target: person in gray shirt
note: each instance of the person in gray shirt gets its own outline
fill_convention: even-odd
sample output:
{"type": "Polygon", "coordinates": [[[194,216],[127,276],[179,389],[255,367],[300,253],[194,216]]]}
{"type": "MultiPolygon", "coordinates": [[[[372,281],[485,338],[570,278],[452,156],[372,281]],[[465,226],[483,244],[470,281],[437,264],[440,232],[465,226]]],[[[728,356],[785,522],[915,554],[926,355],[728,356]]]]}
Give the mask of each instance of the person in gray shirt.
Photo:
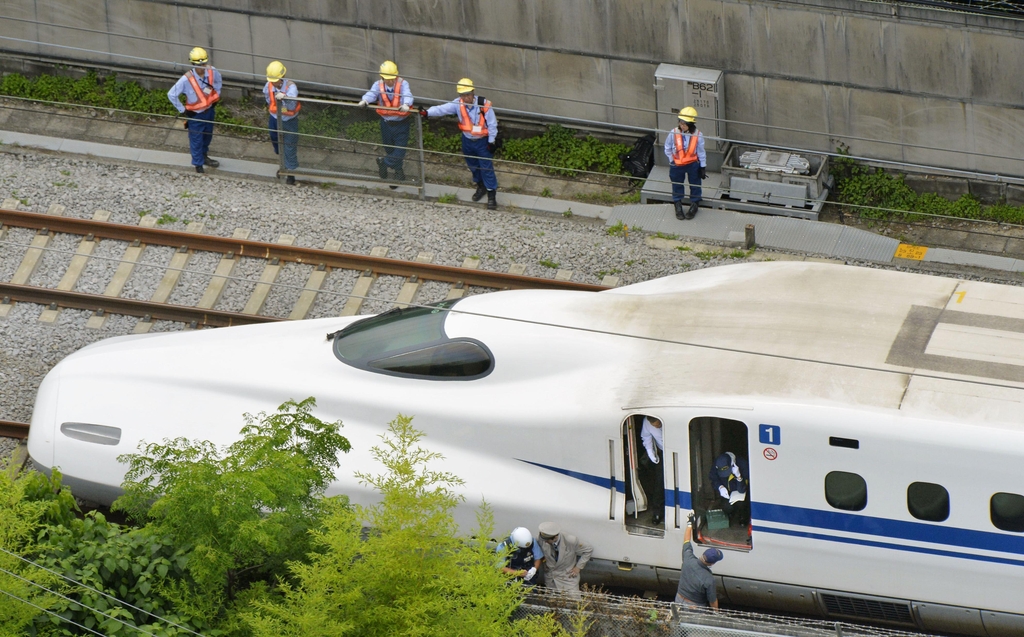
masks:
{"type": "Polygon", "coordinates": [[[707,549],[699,558],[695,556],[691,542],[693,517],[692,513],[684,534],[684,546],[682,552],[682,562],[680,578],[675,599],[676,603],[691,606],[711,607],[715,609],[719,607],[715,582],[711,570],[712,565],[724,558],[721,550],[714,548],[707,549]]]}

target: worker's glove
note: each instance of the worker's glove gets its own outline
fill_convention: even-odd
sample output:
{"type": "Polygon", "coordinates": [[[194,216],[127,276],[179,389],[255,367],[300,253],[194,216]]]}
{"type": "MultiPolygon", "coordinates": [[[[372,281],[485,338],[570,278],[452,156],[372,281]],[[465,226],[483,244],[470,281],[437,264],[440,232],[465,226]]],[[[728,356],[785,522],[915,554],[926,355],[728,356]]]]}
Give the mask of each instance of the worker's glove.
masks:
{"type": "Polygon", "coordinates": [[[420,116],[424,118],[428,118],[428,111],[425,107],[420,107],[418,111],[420,116]]]}
{"type": "Polygon", "coordinates": [[[737,502],[743,501],[745,497],[745,493],[735,491],[730,494],[729,499],[729,504],[734,504],[737,502]]]}
{"type": "Polygon", "coordinates": [[[524,577],[524,581],[528,581],[532,580],[534,576],[535,576],[537,571],[536,567],[531,567],[526,573],[524,577]]]}
{"type": "Polygon", "coordinates": [[[742,476],[740,471],[738,467],[737,466],[733,466],[731,470],[732,475],[736,477],[738,479],[742,479],[742,476]]]}
{"type": "Polygon", "coordinates": [[[404,105],[404,104],[400,106],[399,110],[404,113],[405,113],[409,112],[410,108],[410,106],[408,105],[404,105]]]}
{"type": "Polygon", "coordinates": [[[367,106],[367,102],[364,100],[362,100],[357,103],[357,107],[364,108],[367,106]]]}
{"type": "Polygon", "coordinates": [[[692,527],[697,525],[696,524],[696,517],[693,511],[690,511],[687,517],[687,524],[692,527]]]}
{"type": "Polygon", "coordinates": [[[729,493],[726,487],[724,485],[719,487],[719,492],[721,496],[725,498],[729,498],[729,493]]]}
{"type": "Polygon", "coordinates": [[[649,456],[648,456],[652,463],[657,464],[660,462],[656,454],[652,455],[653,454],[649,454],[649,456]]]}
{"type": "MultiPolygon", "coordinates": [[[[702,181],[703,180],[707,179],[707,176],[706,167],[701,166],[700,168],[699,166],[699,177],[702,181]]],[[[736,471],[736,469],[733,470],[736,471]]]]}
{"type": "Polygon", "coordinates": [[[493,155],[496,147],[494,142],[489,142],[487,145],[487,151],[493,155]]]}
{"type": "Polygon", "coordinates": [[[286,98],[286,94],[280,91],[279,91],[275,93],[275,98],[279,100],[283,100],[286,98]]]}

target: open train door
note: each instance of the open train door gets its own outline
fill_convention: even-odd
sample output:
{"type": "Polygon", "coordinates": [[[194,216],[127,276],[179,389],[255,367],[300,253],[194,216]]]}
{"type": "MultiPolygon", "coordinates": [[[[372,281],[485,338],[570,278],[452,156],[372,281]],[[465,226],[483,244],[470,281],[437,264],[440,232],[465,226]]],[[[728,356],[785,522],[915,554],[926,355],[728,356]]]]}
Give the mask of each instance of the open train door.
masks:
{"type": "Polygon", "coordinates": [[[699,417],[691,420],[689,426],[690,482],[692,507],[697,520],[694,536],[699,543],[732,549],[747,550],[752,549],[752,535],[750,518],[751,478],[749,471],[748,427],[741,421],[715,417],[699,417]],[[738,497],[736,489],[741,479],[746,490],[743,498],[738,497]],[[723,496],[719,489],[724,484],[728,484],[727,491],[733,489],[730,497],[723,496]]]}
{"type": "Polygon", "coordinates": [[[639,432],[633,417],[628,417],[623,424],[623,449],[625,453],[624,464],[626,468],[626,517],[632,516],[634,520],[638,519],[641,513],[648,509],[647,496],[641,483],[638,468],[638,438],[639,432]]]}

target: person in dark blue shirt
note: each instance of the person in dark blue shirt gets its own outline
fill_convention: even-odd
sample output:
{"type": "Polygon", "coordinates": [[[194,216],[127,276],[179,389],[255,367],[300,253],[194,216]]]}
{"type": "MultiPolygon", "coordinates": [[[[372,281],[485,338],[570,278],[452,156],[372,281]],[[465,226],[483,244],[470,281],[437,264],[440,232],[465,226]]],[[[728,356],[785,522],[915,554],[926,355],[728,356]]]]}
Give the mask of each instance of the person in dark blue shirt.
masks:
{"type": "Polygon", "coordinates": [[[746,525],[749,521],[748,474],[748,465],[746,460],[731,452],[725,452],[717,457],[709,473],[710,482],[717,495],[716,506],[722,509],[729,517],[730,521],[740,526],[746,525]]]}

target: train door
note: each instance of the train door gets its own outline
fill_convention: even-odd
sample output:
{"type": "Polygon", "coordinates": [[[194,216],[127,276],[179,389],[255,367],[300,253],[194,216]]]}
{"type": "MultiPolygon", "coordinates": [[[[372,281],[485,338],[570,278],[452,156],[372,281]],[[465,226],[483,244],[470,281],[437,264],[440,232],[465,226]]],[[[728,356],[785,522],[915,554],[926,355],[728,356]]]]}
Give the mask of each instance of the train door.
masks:
{"type": "Polygon", "coordinates": [[[651,415],[633,414],[623,421],[622,430],[625,476],[625,528],[631,534],[663,537],[665,528],[665,471],[666,464],[663,450],[664,444],[659,445],[653,441],[661,438],[664,434],[661,420],[651,415]],[[651,443],[645,446],[645,438],[651,439],[651,443]],[[651,459],[652,454],[657,462],[651,459]]]}
{"type": "Polygon", "coordinates": [[[752,546],[750,518],[751,487],[749,471],[748,428],[743,422],[718,417],[699,417],[690,421],[689,429],[690,479],[692,508],[697,519],[694,535],[698,542],[728,548],[749,550],[752,546]]]}

